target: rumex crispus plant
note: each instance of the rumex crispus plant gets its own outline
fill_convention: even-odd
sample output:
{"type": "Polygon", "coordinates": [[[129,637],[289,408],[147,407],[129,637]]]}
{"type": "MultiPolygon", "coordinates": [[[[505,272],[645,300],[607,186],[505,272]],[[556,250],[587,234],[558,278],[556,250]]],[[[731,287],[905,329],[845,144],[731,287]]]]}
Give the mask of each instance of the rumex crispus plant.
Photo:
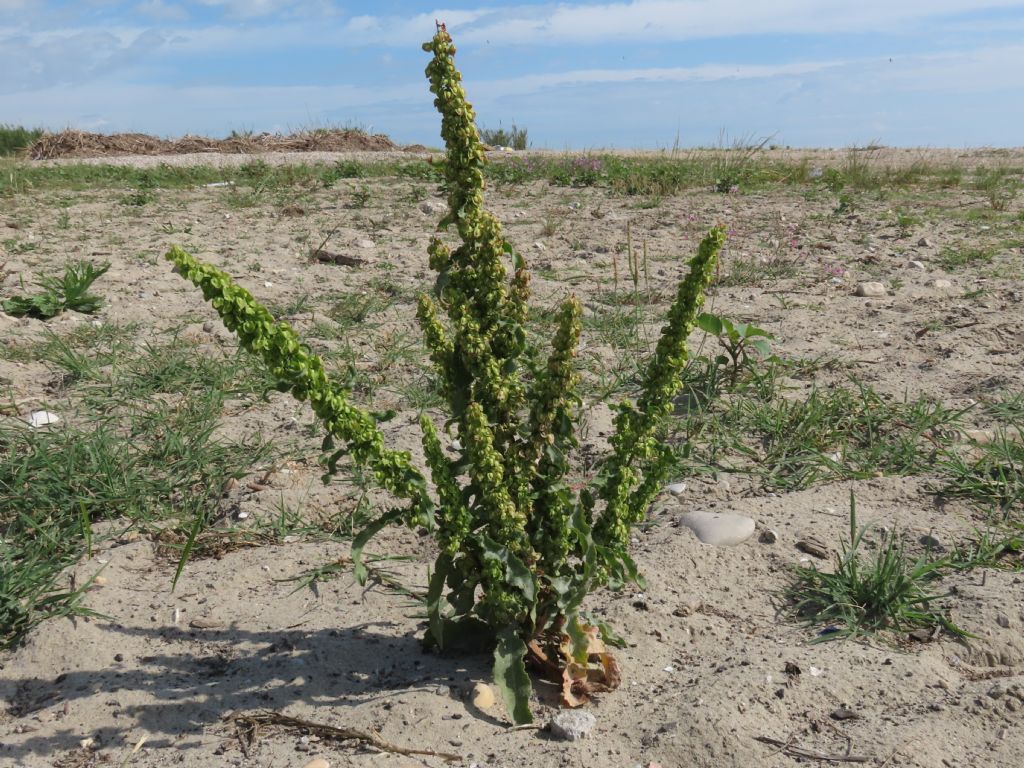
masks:
{"type": "Polygon", "coordinates": [[[581,330],[579,301],[571,296],[562,302],[548,356],[528,348],[525,326],[530,290],[526,264],[505,239],[499,221],[484,209],[484,150],[454,62],[455,46],[442,24],[424,49],[434,55],[426,71],[440,113],[447,156],[443,166],[449,209],[438,225],[439,233],[455,229],[460,243],[454,248],[437,235],[429,246],[429,263],[438,275],[432,295],[420,294],[417,315],[449,410],[444,429],[458,437],[447,453],[432,416],[421,414],[422,444],[431,483],[406,452],[387,449],[375,415],[351,403],[348,391],[328,379],[322,361],[227,275],[174,247],[167,255],[182,275],[198,286],[245,348],[261,356],[282,389],[309,403],[329,433],[324,445],[329,472],[344,454],[401,503],[382,514],[353,539],[353,555],[357,576],[366,577],[360,554],[370,538],[392,522],[424,528],[434,535],[439,552],[429,579],[427,642],[442,650],[494,649],[496,682],[515,723],[530,722],[530,683],[525,661],[561,684],[564,705],[580,705],[594,692],[616,688],[621,676],[597,629],[580,617],[581,602],[594,589],[641,578],[627,551],[631,526],[641,521],[669,471],[673,453],[658,440],[687,359],[686,344],[725,237],[721,229],[713,229],[702,242],[679,289],[654,354],[646,368],[637,401],[618,404],[611,452],[588,483],[573,483],[573,452],[580,405],[574,361],[581,330]]]}

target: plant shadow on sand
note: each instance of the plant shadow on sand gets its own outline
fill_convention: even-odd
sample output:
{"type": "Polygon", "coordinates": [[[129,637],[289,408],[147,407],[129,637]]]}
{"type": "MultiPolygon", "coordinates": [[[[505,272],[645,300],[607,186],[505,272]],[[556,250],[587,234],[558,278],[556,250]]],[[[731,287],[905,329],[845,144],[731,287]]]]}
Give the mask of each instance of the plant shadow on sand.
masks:
{"type": "Polygon", "coordinates": [[[342,727],[363,727],[345,722],[345,710],[379,700],[388,709],[387,699],[408,692],[432,691],[470,715],[498,726],[504,724],[484,712],[457,703],[469,689],[467,683],[489,676],[489,655],[449,658],[426,652],[415,632],[399,633],[399,624],[387,621],[370,622],[340,629],[263,631],[232,629],[143,628],[112,625],[98,626],[112,652],[126,643],[144,643],[155,651],[99,668],[66,672],[51,680],[7,675],[0,688],[8,702],[6,715],[20,718],[67,704],[67,727],[3,747],[2,757],[20,763],[27,758],[51,755],[79,748],[84,733],[74,718],[76,703],[88,699],[112,708],[123,727],[108,723],[89,733],[99,747],[118,749],[147,734],[146,747],[191,750],[218,741],[237,743],[229,716],[250,711],[283,712],[298,703],[327,710],[301,713],[315,721],[342,727]],[[184,643],[194,650],[174,653],[184,643]]]}

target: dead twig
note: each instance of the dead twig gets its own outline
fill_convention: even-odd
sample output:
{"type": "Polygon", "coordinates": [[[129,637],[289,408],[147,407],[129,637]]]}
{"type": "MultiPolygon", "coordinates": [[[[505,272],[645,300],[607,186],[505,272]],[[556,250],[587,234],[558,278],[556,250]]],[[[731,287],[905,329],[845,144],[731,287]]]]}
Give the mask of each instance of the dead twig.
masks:
{"type": "Polygon", "coordinates": [[[782,752],[788,756],[837,763],[867,763],[872,759],[864,756],[850,755],[833,755],[821,753],[792,745],[792,740],[785,742],[771,737],[757,736],[754,740],[776,747],[780,747],[782,752]]]}
{"type": "Polygon", "coordinates": [[[329,263],[344,266],[358,266],[365,263],[363,259],[342,254],[328,251],[321,248],[314,251],[313,255],[316,260],[322,263],[329,263]]]}
{"type": "Polygon", "coordinates": [[[385,741],[377,733],[369,733],[349,728],[340,728],[297,718],[271,711],[264,711],[255,713],[234,715],[233,719],[238,729],[239,740],[243,745],[243,750],[247,755],[257,738],[261,727],[276,726],[287,728],[303,729],[322,738],[340,741],[357,741],[382,751],[407,756],[419,755],[439,757],[447,762],[455,762],[463,759],[460,755],[429,750],[413,749],[393,745],[385,741]]]}

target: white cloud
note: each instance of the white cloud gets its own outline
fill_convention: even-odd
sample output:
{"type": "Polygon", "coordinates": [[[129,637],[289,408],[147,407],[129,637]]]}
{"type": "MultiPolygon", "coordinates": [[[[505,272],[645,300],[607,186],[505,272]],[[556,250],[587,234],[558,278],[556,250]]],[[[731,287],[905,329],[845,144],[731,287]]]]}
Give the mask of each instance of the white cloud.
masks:
{"type": "Polygon", "coordinates": [[[335,14],[334,4],[329,0],[200,0],[201,4],[211,7],[222,8],[229,17],[240,19],[254,19],[279,14],[293,15],[314,14],[321,16],[335,14]]]}
{"type": "Polygon", "coordinates": [[[29,35],[14,33],[0,37],[0,94],[70,84],[81,84],[142,61],[164,45],[165,39],[161,33],[153,31],[115,29],[106,30],[94,29],[78,32],[57,30],[29,35]]]}
{"type": "Polygon", "coordinates": [[[188,11],[180,5],[169,4],[163,0],[145,0],[136,5],[134,10],[140,14],[161,21],[182,21],[189,18],[188,11]]]}
{"type": "Polygon", "coordinates": [[[637,0],[628,3],[535,5],[463,11],[438,10],[409,19],[405,17],[359,17],[358,28],[364,32],[362,43],[405,45],[420,36],[434,18],[446,22],[458,42],[504,44],[546,43],[659,42],[742,35],[805,33],[891,32],[926,20],[959,13],[976,12],[987,9],[1024,9],[1024,2],[1017,0],[864,0],[776,0],[637,0]]]}

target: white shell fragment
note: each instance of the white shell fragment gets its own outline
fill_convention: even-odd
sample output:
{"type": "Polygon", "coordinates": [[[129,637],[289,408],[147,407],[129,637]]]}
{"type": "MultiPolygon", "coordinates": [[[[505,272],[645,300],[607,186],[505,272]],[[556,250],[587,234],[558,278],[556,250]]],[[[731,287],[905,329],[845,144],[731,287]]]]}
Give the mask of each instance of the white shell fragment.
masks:
{"type": "Polygon", "coordinates": [[[51,412],[43,410],[39,410],[31,413],[27,420],[32,427],[37,428],[58,423],[61,420],[59,416],[51,412]]]}

